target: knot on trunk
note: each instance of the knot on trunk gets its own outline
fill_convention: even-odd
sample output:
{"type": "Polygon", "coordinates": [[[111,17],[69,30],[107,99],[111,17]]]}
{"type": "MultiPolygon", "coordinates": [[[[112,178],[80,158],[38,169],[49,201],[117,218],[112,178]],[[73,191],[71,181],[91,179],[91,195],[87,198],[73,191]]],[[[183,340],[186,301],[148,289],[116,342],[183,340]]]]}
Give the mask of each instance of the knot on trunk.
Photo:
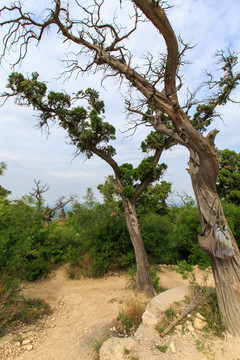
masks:
{"type": "Polygon", "coordinates": [[[215,146],[214,142],[215,140],[216,135],[220,132],[218,131],[220,130],[214,129],[208,133],[206,137],[206,138],[212,146],[215,146]]]}

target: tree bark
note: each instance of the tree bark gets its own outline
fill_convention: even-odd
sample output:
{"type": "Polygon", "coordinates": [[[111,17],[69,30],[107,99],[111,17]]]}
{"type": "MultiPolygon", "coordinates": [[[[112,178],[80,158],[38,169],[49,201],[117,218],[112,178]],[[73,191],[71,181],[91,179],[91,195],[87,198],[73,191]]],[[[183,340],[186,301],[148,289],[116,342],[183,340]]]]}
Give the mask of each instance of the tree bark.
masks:
{"type": "Polygon", "coordinates": [[[143,291],[150,297],[157,295],[151,281],[150,272],[150,266],[147,259],[147,256],[143,241],[141,234],[140,227],[136,211],[134,202],[123,196],[122,195],[124,209],[125,213],[126,222],[130,237],[133,245],[136,258],[137,267],[136,280],[136,291],[143,291]]]}
{"type": "MultiPolygon", "coordinates": [[[[215,283],[216,292],[221,320],[226,329],[233,335],[240,336],[240,255],[239,250],[233,235],[230,230],[225,217],[221,215],[221,220],[227,225],[230,233],[234,252],[234,258],[228,259],[221,259],[211,256],[210,257],[215,283]]],[[[212,150],[208,152],[199,151],[198,153],[190,149],[189,172],[197,202],[202,228],[207,222],[213,226],[216,219],[217,205],[216,199],[220,204],[216,189],[216,179],[218,171],[218,161],[214,145],[212,143],[212,150]],[[213,208],[212,217],[211,214],[212,207],[213,208]]]]}

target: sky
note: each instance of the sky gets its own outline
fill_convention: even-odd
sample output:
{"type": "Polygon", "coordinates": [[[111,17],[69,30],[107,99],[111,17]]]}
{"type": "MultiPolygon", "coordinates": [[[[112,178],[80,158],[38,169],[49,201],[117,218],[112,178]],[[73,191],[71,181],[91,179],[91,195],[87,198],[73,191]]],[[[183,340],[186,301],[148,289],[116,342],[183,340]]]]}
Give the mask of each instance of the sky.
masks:
{"type": "MultiPolygon", "coordinates": [[[[12,192],[10,199],[19,199],[30,192],[34,186],[34,178],[49,186],[49,191],[43,195],[50,206],[61,196],[76,195],[77,200],[82,201],[88,187],[92,188],[96,198],[100,201],[101,197],[97,188],[112,171],[108,164],[94,155],[89,161],[82,156],[74,158],[75,148],[69,144],[66,133],[56,125],[50,128],[50,135],[36,128],[37,121],[36,114],[31,108],[19,107],[9,100],[0,109],[0,161],[7,162],[7,169],[0,179],[0,184],[12,192]]],[[[169,19],[176,34],[195,47],[186,53],[185,59],[188,63],[181,70],[184,84],[179,97],[183,103],[188,89],[194,90],[205,79],[205,70],[215,71],[216,67],[215,52],[229,47],[239,53],[240,47],[240,0],[172,0],[168,3],[175,6],[168,10],[169,19]]],[[[26,57],[20,66],[13,69],[29,76],[34,70],[40,74],[39,80],[46,82],[50,90],[73,92],[90,87],[97,89],[106,106],[106,121],[113,123],[117,130],[117,139],[113,144],[117,150],[116,160],[121,164],[129,161],[136,167],[143,157],[140,148],[141,143],[150,129],[141,126],[134,134],[126,131],[129,126],[125,111],[123,95],[126,90],[124,85],[119,92],[119,84],[115,79],[109,78],[101,86],[102,72],[80,76],[72,76],[67,82],[58,76],[64,71],[62,60],[66,52],[75,49],[62,43],[61,39],[57,38],[56,29],[52,28],[44,37],[42,42],[37,46],[32,42],[26,57]]],[[[220,132],[216,139],[216,146],[220,149],[228,148],[240,153],[240,104],[229,104],[219,109],[222,119],[216,119],[209,129],[217,128],[220,132]]],[[[169,166],[162,180],[170,181],[175,195],[185,193],[193,195],[190,178],[187,172],[188,152],[184,147],[176,146],[173,150],[165,152],[160,160],[169,166]]],[[[136,64],[143,62],[143,54],[148,51],[156,54],[165,48],[160,34],[155,31],[150,23],[142,23],[132,38],[127,39],[127,46],[132,50],[136,64]]],[[[8,77],[12,70],[10,64],[14,62],[17,53],[9,53],[0,66],[0,92],[4,92],[8,77]]],[[[105,0],[105,15],[109,22],[119,1],[105,0]]],[[[122,2],[122,11],[118,7],[116,12],[122,24],[128,18],[129,4],[126,0],[122,2]]],[[[39,13],[39,0],[34,0],[23,1],[32,12],[39,13]]],[[[76,18],[79,12],[74,1],[70,0],[70,10],[76,18]]],[[[42,8],[46,5],[50,6],[51,0],[41,1],[42,8]]],[[[240,100],[240,90],[235,90],[235,98],[240,100]]],[[[2,0],[1,4],[9,4],[9,0],[2,0]]],[[[0,40],[5,32],[0,28],[0,40]]],[[[82,62],[86,60],[83,55],[82,62]]]]}

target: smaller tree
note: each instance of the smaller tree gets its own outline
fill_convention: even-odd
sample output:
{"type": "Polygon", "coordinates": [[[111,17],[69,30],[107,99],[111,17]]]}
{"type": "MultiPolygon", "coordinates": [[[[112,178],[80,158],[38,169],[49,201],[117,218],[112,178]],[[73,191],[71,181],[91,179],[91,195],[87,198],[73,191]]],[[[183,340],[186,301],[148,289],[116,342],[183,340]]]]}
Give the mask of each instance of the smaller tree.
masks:
{"type": "Polygon", "coordinates": [[[240,153],[237,153],[228,149],[218,151],[218,156],[220,160],[219,171],[216,184],[218,193],[222,199],[227,200],[236,204],[236,205],[240,205],[240,153]]]}
{"type": "Polygon", "coordinates": [[[32,203],[32,201],[35,205],[37,210],[42,213],[43,218],[44,222],[44,228],[48,227],[55,214],[56,211],[64,208],[68,203],[72,202],[75,198],[76,197],[72,195],[68,198],[64,196],[59,197],[57,201],[55,202],[55,206],[52,208],[47,207],[49,206],[44,207],[45,199],[43,198],[43,194],[49,190],[49,186],[45,184],[41,186],[41,180],[34,180],[35,186],[30,193],[30,196],[27,196],[27,201],[28,203],[32,203]]]}
{"type": "Polygon", "coordinates": [[[127,226],[134,249],[136,257],[137,266],[136,285],[137,290],[143,291],[150,296],[156,294],[152,285],[150,275],[150,269],[145,250],[142,238],[135,205],[137,200],[150,183],[159,179],[166,168],[165,164],[158,164],[161,155],[164,149],[169,148],[174,143],[166,135],[158,134],[155,132],[151,132],[141,146],[143,152],[153,151],[153,155],[144,158],[141,162],[138,167],[134,168],[131,164],[127,163],[119,166],[113,158],[116,153],[115,148],[108,143],[112,140],[115,140],[115,128],[101,117],[105,111],[104,102],[99,100],[99,93],[91,88],[84,91],[79,91],[72,99],[68,94],[50,91],[47,95],[47,86],[43,83],[38,81],[38,73],[33,73],[31,79],[26,79],[22,74],[16,73],[12,73],[9,77],[9,81],[7,87],[11,89],[11,93],[5,93],[6,97],[14,96],[18,105],[32,106],[34,110],[38,111],[40,120],[39,123],[40,127],[48,126],[48,122],[58,120],[60,125],[67,131],[72,143],[76,146],[76,155],[83,154],[89,159],[95,154],[109,164],[113,170],[115,175],[114,184],[121,197],[123,204],[127,226]],[[87,101],[88,107],[75,106],[76,101],[87,101]]]}

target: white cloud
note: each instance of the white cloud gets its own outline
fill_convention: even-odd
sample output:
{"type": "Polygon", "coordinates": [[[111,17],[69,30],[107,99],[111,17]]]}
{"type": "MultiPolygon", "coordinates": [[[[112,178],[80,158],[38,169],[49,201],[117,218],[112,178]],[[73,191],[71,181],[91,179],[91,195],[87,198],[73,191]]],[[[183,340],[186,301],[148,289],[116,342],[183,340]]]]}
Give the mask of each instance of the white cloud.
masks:
{"type": "Polygon", "coordinates": [[[83,178],[87,179],[92,178],[99,178],[99,175],[96,173],[85,173],[80,171],[78,172],[67,173],[61,172],[49,171],[48,174],[52,176],[61,178],[65,179],[80,178],[82,179],[83,178]]]}
{"type": "Polygon", "coordinates": [[[16,160],[20,158],[19,154],[18,154],[15,152],[1,151],[0,149],[0,158],[3,159],[5,160],[3,161],[12,160],[16,160]]]}

